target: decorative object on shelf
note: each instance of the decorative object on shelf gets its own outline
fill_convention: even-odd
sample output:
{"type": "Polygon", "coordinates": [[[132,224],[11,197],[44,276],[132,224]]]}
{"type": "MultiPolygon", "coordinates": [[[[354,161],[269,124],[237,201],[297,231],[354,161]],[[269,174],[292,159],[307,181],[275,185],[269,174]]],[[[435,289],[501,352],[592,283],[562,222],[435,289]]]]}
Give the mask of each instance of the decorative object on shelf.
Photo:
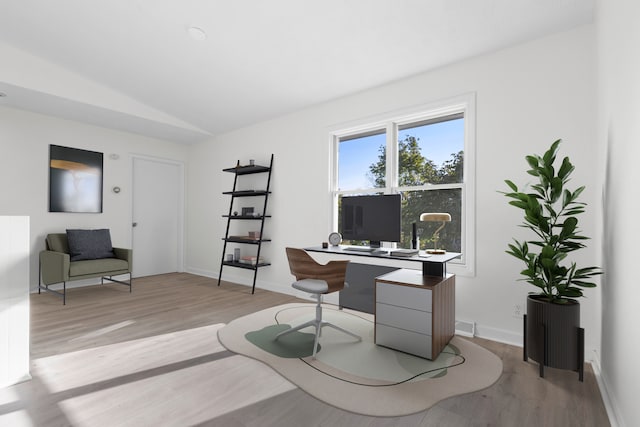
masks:
{"type": "Polygon", "coordinates": [[[232,262],[234,259],[234,255],[232,254],[227,254],[227,262],[232,262]]]}
{"type": "Polygon", "coordinates": [[[240,250],[239,248],[235,248],[234,250],[233,257],[233,261],[237,262],[238,261],[240,260],[240,250]]]}
{"type": "Polygon", "coordinates": [[[328,242],[322,242],[322,248],[326,249],[328,248],[329,244],[328,242]]]}
{"type": "Polygon", "coordinates": [[[328,237],[328,239],[329,243],[333,246],[337,246],[341,243],[342,239],[342,235],[340,233],[336,232],[332,232],[328,237]]]}
{"type": "MultiPolygon", "coordinates": [[[[420,216],[420,221],[427,222],[442,222],[439,228],[437,228],[433,234],[432,238],[434,242],[434,249],[428,249],[426,252],[430,254],[443,254],[447,252],[443,249],[438,248],[439,233],[445,226],[447,222],[451,222],[451,215],[448,213],[422,213],[420,216]]],[[[417,236],[416,238],[416,244],[417,242],[417,236]]]]}
{"type": "Polygon", "coordinates": [[[263,238],[265,219],[272,217],[266,214],[268,200],[271,193],[270,189],[271,177],[274,157],[272,153],[269,166],[256,165],[254,161],[250,160],[250,165],[241,166],[239,159],[234,167],[223,169],[224,172],[234,173],[233,190],[222,193],[231,196],[228,214],[222,216],[227,218],[227,226],[223,239],[224,243],[222,260],[220,266],[218,281],[218,287],[221,283],[223,268],[226,266],[253,270],[252,295],[255,291],[258,268],[271,265],[261,256],[262,244],[272,240],[263,238]],[[260,174],[267,173],[266,190],[238,190],[238,180],[245,175],[260,174]],[[225,263],[224,256],[229,242],[240,244],[248,244],[256,247],[256,255],[234,256],[234,262],[225,263]],[[237,198],[246,198],[249,197],[263,197],[262,214],[252,207],[242,207],[240,216],[233,208],[237,198]],[[260,221],[260,229],[249,231],[241,235],[230,235],[231,222],[238,224],[238,220],[243,223],[260,221]]]}
{"type": "Polygon", "coordinates": [[[524,263],[525,269],[521,271],[522,280],[539,288],[539,294],[530,294],[527,299],[527,313],[523,318],[524,337],[523,360],[530,358],[540,364],[540,376],[544,377],[544,366],[578,371],[579,380],[583,382],[584,346],[584,329],[580,327],[580,315],[579,302],[574,298],[583,297],[583,288],[592,288],[597,285],[589,280],[603,271],[595,266],[578,268],[575,262],[563,265],[569,253],[585,247],[583,241],[588,239],[579,233],[577,215],[584,212],[585,203],[577,201],[585,187],[581,186],[573,191],[565,188],[575,167],[566,156],[559,166],[554,166],[557,151],[561,140],[556,140],[543,155],[527,155],[526,160],[530,168],[526,173],[539,179],[529,192],[522,192],[511,180],[504,180],[511,192],[501,192],[510,199],[509,204],[524,211],[523,227],[529,229],[536,236],[535,240],[519,241],[515,239],[506,252],[524,263]]]}
{"type": "Polygon", "coordinates": [[[252,166],[256,165],[255,164],[255,160],[254,159],[250,159],[249,161],[249,165],[252,166]]]}

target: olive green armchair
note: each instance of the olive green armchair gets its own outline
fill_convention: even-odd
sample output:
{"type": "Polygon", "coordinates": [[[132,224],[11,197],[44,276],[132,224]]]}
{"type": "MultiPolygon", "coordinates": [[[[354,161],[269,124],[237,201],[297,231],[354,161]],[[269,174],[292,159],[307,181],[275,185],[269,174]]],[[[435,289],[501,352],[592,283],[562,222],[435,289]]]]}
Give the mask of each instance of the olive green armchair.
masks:
{"type": "MultiPolygon", "coordinates": [[[[100,277],[103,285],[105,280],[128,286],[131,293],[132,289],[132,249],[111,248],[110,237],[107,230],[69,230],[87,232],[81,235],[96,235],[98,231],[104,239],[105,231],[109,250],[105,250],[82,256],[70,249],[68,235],[64,233],[48,234],[46,238],[46,250],[41,251],[39,258],[40,274],[38,294],[43,290],[61,296],[66,305],[66,283],[72,281],[100,277]],[[129,282],[113,279],[113,276],[124,275],[129,274],[129,282]],[[62,289],[54,290],[49,287],[50,285],[62,283],[62,289]]],[[[92,244],[92,240],[84,240],[85,247],[92,244]]],[[[96,246],[99,247],[101,243],[98,239],[96,246]]]]}

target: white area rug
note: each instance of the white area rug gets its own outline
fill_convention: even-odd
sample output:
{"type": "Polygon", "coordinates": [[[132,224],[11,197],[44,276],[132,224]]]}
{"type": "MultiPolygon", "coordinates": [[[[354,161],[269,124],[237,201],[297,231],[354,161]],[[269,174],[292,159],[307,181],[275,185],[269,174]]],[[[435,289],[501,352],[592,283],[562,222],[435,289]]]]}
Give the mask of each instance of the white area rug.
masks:
{"type": "Polygon", "coordinates": [[[482,347],[456,336],[436,360],[431,361],[378,346],[373,343],[373,316],[349,310],[338,310],[332,306],[324,306],[324,318],[363,337],[361,343],[330,328],[324,328],[316,360],[310,357],[313,344],[312,328],[275,342],[272,338],[278,332],[301,323],[314,317],[316,307],[312,304],[287,304],[267,309],[235,320],[218,331],[218,339],[227,349],[264,362],[312,396],[339,408],[359,414],[377,416],[402,416],[425,410],[445,398],[486,388],[493,384],[502,374],[502,362],[497,356],[482,347]]]}

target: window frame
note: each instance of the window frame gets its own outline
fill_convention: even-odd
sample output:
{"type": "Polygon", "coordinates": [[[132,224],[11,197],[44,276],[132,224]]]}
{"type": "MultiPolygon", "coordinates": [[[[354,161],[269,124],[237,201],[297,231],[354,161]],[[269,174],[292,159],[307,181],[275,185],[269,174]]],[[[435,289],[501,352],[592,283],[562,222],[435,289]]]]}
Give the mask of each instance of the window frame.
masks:
{"type": "Polygon", "coordinates": [[[475,93],[469,93],[460,96],[360,120],[330,129],[329,133],[331,150],[330,175],[330,205],[331,231],[337,230],[338,222],[337,202],[340,195],[381,193],[386,194],[396,194],[403,191],[461,189],[462,196],[461,205],[462,222],[461,226],[462,258],[449,262],[450,271],[458,275],[469,276],[475,275],[475,147],[475,122],[476,118],[475,101],[475,93]],[[401,126],[452,115],[463,112],[464,118],[464,144],[463,183],[431,184],[402,187],[398,186],[399,169],[398,158],[398,131],[401,126]],[[343,139],[370,132],[376,129],[386,129],[386,187],[345,190],[338,190],[339,143],[343,139]]]}

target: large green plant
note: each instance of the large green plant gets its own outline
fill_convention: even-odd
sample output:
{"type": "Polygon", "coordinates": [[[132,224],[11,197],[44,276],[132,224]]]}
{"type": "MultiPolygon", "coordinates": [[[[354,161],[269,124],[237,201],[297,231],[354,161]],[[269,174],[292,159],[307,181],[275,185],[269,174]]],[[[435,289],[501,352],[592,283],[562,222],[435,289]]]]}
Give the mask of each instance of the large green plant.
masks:
{"type": "Polygon", "coordinates": [[[573,191],[565,188],[575,167],[566,156],[557,170],[554,166],[557,151],[561,140],[556,140],[542,157],[538,155],[525,156],[530,168],[527,173],[537,178],[537,183],[531,186],[532,192],[526,193],[522,191],[510,180],[504,180],[512,191],[502,193],[511,200],[509,204],[523,210],[524,220],[521,226],[530,229],[538,238],[534,240],[520,241],[515,239],[506,252],[524,262],[526,268],[521,271],[525,281],[539,288],[541,294],[553,303],[567,303],[570,299],[583,296],[583,288],[591,288],[597,285],[588,279],[602,273],[599,267],[577,268],[575,261],[563,266],[569,253],[584,247],[583,241],[589,238],[579,234],[577,215],[583,213],[586,205],[577,199],[586,187],[582,186],[573,191]]]}

